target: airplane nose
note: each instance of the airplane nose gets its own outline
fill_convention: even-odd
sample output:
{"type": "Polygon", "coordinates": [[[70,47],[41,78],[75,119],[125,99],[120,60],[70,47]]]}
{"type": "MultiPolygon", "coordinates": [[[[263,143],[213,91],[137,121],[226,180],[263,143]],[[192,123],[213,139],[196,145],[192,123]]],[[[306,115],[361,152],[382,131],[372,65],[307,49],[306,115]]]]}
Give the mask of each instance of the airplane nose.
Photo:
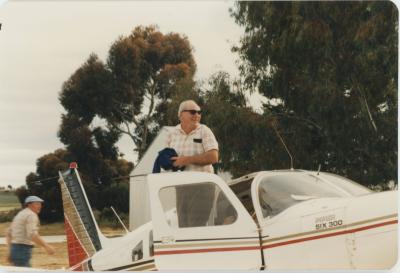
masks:
{"type": "Polygon", "coordinates": [[[354,267],[358,269],[389,269],[394,266],[397,261],[397,256],[398,212],[398,191],[387,191],[356,197],[347,205],[345,211],[347,227],[346,226],[348,250],[354,267]]]}

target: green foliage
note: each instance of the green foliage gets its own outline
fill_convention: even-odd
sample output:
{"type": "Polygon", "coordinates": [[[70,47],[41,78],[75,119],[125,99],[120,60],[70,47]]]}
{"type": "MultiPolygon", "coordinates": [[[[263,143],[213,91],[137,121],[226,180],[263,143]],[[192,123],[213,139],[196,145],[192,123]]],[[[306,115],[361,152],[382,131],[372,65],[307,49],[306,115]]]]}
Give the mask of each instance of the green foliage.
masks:
{"type": "Polygon", "coordinates": [[[68,112],[74,114],[80,118],[80,121],[86,124],[90,124],[95,116],[98,115],[105,118],[112,109],[107,95],[113,91],[112,80],[112,74],[98,58],[98,56],[92,53],[84,64],[63,84],[62,91],[59,98],[61,103],[68,112]]]}
{"type": "Polygon", "coordinates": [[[114,128],[118,128],[121,132],[129,135],[135,143],[139,158],[141,157],[157,131],[160,123],[160,111],[169,108],[169,101],[175,90],[182,81],[191,81],[196,69],[190,44],[187,38],[175,33],[162,34],[155,26],[144,27],[140,26],[134,29],[132,34],[127,37],[121,37],[111,46],[107,63],[116,81],[115,85],[121,94],[115,98],[119,115],[114,115],[107,118],[107,122],[114,128]],[[129,130],[128,124],[133,126],[134,130],[129,130]],[[120,128],[123,122],[126,129],[120,128]]]}
{"type": "MultiPolygon", "coordinates": [[[[23,204],[26,197],[29,196],[29,193],[26,186],[22,186],[18,188],[17,188],[15,192],[16,195],[20,204],[21,204],[22,207],[22,203],[23,204]]],[[[28,177],[33,175],[35,175],[31,173],[27,176],[27,180],[28,178],[28,177]]]]}
{"type": "MultiPolygon", "coordinates": [[[[344,175],[368,185],[397,178],[397,47],[398,13],[394,4],[388,1],[350,2],[328,2],[237,2],[235,9],[231,12],[237,23],[245,28],[245,33],[238,46],[233,49],[242,59],[240,67],[246,89],[257,90],[270,100],[264,105],[264,116],[269,120],[273,120],[295,158],[295,168],[316,169],[320,163],[323,169],[344,175]]],[[[267,154],[258,160],[266,160],[267,154]]]]}
{"type": "MultiPolygon", "coordinates": [[[[36,195],[40,197],[45,201],[40,216],[45,222],[53,222],[63,220],[63,208],[60,188],[58,184],[58,171],[65,171],[68,167],[70,162],[76,161],[76,156],[64,149],[58,149],[53,153],[47,154],[41,157],[37,161],[36,173],[30,173],[26,178],[28,189],[24,188],[17,189],[17,194],[21,201],[28,195],[36,195]]],[[[91,204],[96,208],[103,208],[105,205],[114,204],[112,200],[103,194],[109,187],[106,182],[111,183],[114,178],[118,178],[122,176],[128,176],[133,168],[133,164],[123,159],[116,160],[103,160],[98,163],[99,169],[95,170],[99,172],[89,173],[94,170],[89,168],[94,165],[82,166],[78,165],[83,185],[86,191],[91,204]]],[[[124,200],[128,200],[127,197],[129,191],[126,187],[122,189],[126,192],[121,194],[124,200]]],[[[128,178],[120,179],[117,185],[122,184],[127,185],[128,178]]],[[[126,211],[128,208],[128,202],[126,202],[124,208],[126,211]]],[[[118,197],[114,195],[116,202],[121,201],[118,197]]],[[[116,187],[113,183],[111,188],[116,187]]]]}
{"type": "Polygon", "coordinates": [[[105,189],[100,193],[101,197],[102,198],[98,198],[101,200],[101,205],[97,207],[101,210],[108,208],[112,206],[118,211],[125,213],[129,213],[129,184],[125,182],[126,183],[115,183],[113,184],[109,187],[105,189]]]}
{"type": "Polygon", "coordinates": [[[44,203],[39,217],[46,222],[55,222],[63,219],[63,210],[60,189],[58,183],[58,172],[61,171],[66,170],[72,160],[71,155],[69,152],[63,149],[59,149],[51,153],[44,155],[37,160],[36,164],[37,168],[35,173],[30,173],[26,178],[27,188],[22,189],[17,193],[22,203],[27,195],[34,195],[38,196],[44,200],[44,203]]]}
{"type": "Polygon", "coordinates": [[[112,204],[122,211],[128,212],[128,189],[119,182],[127,182],[128,178],[114,183],[115,178],[129,175],[133,168],[133,164],[121,158],[116,144],[122,134],[127,134],[133,141],[140,158],[159,129],[164,117],[164,111],[170,108],[170,99],[181,84],[193,86],[193,77],[196,67],[192,54],[192,49],[187,38],[175,33],[162,34],[155,26],[144,27],[140,26],[135,28],[128,37],[121,36],[111,46],[106,63],[102,62],[94,52],[64,83],[58,98],[66,111],[62,116],[58,135],[67,150],[58,150],[53,153],[45,155],[38,159],[36,173],[32,173],[27,176],[27,188],[18,195],[22,198],[29,194],[35,194],[45,199],[45,205],[42,215],[45,220],[54,221],[62,218],[62,208],[59,188],[54,181],[42,183],[36,181],[58,176],[58,170],[65,170],[72,161],[77,162],[84,186],[91,204],[100,210],[112,204]]]}
{"type": "Polygon", "coordinates": [[[140,26],[134,29],[130,35],[119,37],[110,48],[106,65],[94,54],[90,55],[87,61],[64,83],[60,98],[61,103],[68,112],[63,116],[59,134],[61,140],[75,154],[93,154],[93,149],[99,148],[103,156],[114,160],[118,153],[115,144],[122,134],[128,135],[132,140],[140,159],[155,133],[160,122],[159,118],[160,110],[164,110],[168,107],[171,96],[181,81],[190,81],[196,69],[191,47],[187,38],[175,33],[162,34],[155,26],[144,27],[140,26]]]}
{"type": "Polygon", "coordinates": [[[204,114],[202,121],[208,125],[213,131],[219,143],[220,162],[216,168],[223,171],[228,171],[235,177],[257,171],[285,166],[286,168],[289,166],[286,154],[282,150],[274,133],[268,126],[268,120],[248,107],[244,93],[240,82],[231,80],[228,74],[223,72],[218,72],[211,77],[209,83],[210,89],[205,91],[203,97],[205,101],[203,106],[204,114]]]}
{"type": "Polygon", "coordinates": [[[164,126],[169,126],[174,125],[179,123],[179,121],[177,113],[179,106],[182,101],[192,99],[196,101],[201,105],[203,104],[203,99],[201,96],[201,90],[191,78],[185,78],[178,81],[171,89],[171,95],[170,99],[160,103],[157,105],[155,113],[152,120],[153,122],[151,127],[149,128],[147,140],[147,146],[151,144],[151,143],[157,135],[160,129],[164,126]]]}
{"type": "MultiPolygon", "coordinates": [[[[105,207],[99,214],[98,219],[98,223],[102,226],[108,226],[114,228],[122,228],[121,224],[115,215],[111,208],[105,207]]],[[[128,213],[122,213],[117,210],[116,211],[121,220],[124,224],[126,226],[128,226],[129,217],[128,213]]]]}
{"type": "Polygon", "coordinates": [[[116,144],[122,134],[127,134],[133,141],[135,149],[138,153],[140,158],[158,131],[164,118],[164,112],[170,108],[170,99],[182,83],[190,84],[196,68],[192,54],[192,50],[187,38],[174,33],[163,34],[154,26],[145,27],[139,26],[134,29],[130,35],[120,37],[111,45],[106,63],[102,62],[96,54],[91,54],[86,62],[72,74],[68,80],[64,83],[59,98],[66,111],[62,116],[62,121],[58,134],[60,139],[66,146],[72,160],[77,162],[88,197],[94,207],[100,210],[111,205],[124,212],[128,212],[129,200],[127,187],[113,182],[115,178],[129,175],[133,168],[133,164],[119,158],[119,152],[116,144]]]}
{"type": "Polygon", "coordinates": [[[17,208],[7,211],[0,211],[0,223],[11,222],[16,215],[21,209],[22,208],[17,208]]]}

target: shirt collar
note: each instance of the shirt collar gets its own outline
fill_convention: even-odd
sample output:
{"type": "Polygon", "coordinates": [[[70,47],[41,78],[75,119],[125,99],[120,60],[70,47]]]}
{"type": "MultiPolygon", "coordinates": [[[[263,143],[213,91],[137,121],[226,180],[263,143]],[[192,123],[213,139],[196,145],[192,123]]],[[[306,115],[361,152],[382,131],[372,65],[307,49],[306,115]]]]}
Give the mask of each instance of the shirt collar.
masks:
{"type": "Polygon", "coordinates": [[[193,134],[200,129],[201,125],[201,124],[198,125],[196,129],[192,130],[189,134],[185,134],[187,133],[182,129],[181,124],[178,124],[175,128],[180,131],[180,133],[184,134],[185,135],[191,135],[193,134]]]}

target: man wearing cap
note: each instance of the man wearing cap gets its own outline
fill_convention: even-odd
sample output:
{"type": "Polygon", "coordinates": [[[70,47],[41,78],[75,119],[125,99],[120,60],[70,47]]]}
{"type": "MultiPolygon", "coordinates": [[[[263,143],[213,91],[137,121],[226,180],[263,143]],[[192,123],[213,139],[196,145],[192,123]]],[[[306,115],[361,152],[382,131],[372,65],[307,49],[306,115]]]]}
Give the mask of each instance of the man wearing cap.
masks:
{"type": "Polygon", "coordinates": [[[18,213],[14,218],[7,232],[7,243],[9,247],[9,260],[14,266],[31,267],[30,261],[32,254],[32,249],[35,243],[36,244],[44,248],[49,255],[56,253],[53,247],[46,243],[38,233],[40,223],[38,215],[41,211],[43,200],[36,196],[29,196],[25,199],[24,204],[25,208],[18,213]]]}
{"type": "MultiPolygon", "coordinates": [[[[181,101],[178,111],[178,115],[180,123],[171,130],[167,138],[166,146],[173,149],[177,152],[178,156],[171,158],[175,167],[182,168],[184,167],[184,171],[196,171],[214,173],[213,164],[218,162],[218,143],[210,128],[205,125],[200,123],[202,111],[196,102],[192,100],[181,101]]],[[[197,227],[207,225],[207,223],[213,202],[215,188],[199,185],[192,185],[189,187],[176,187],[177,210],[179,227],[197,227]]]]}

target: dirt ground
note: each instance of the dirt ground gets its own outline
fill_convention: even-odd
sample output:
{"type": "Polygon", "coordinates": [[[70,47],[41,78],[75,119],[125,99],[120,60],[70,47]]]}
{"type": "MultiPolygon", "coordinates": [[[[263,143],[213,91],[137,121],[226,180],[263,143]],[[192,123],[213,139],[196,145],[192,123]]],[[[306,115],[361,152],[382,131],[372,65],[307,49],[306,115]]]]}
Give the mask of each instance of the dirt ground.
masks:
{"type": "MultiPolygon", "coordinates": [[[[33,250],[31,263],[32,267],[46,269],[68,269],[69,266],[68,261],[67,245],[66,241],[61,243],[49,243],[56,249],[56,253],[53,255],[48,255],[43,248],[39,247],[35,247],[33,250]]],[[[56,224],[45,225],[41,226],[39,233],[43,236],[50,235],[60,235],[65,234],[63,226],[63,223],[54,223],[56,224]]],[[[112,237],[122,235],[125,233],[122,229],[115,229],[108,227],[100,227],[104,235],[108,237],[112,237]]],[[[10,266],[9,262],[7,261],[8,251],[7,245],[0,244],[0,265],[6,266],[10,266]]],[[[0,226],[0,236],[5,236],[5,231],[8,227],[10,223],[2,223],[0,226]]]]}
{"type": "MultiPolygon", "coordinates": [[[[53,255],[48,255],[43,248],[39,247],[35,247],[33,250],[32,258],[31,262],[33,267],[48,269],[56,269],[67,268],[69,267],[68,262],[67,245],[65,241],[61,243],[50,243],[56,249],[56,253],[53,255]]],[[[49,235],[61,235],[65,234],[64,229],[63,223],[54,223],[56,224],[42,225],[40,228],[40,235],[44,236],[49,235]]],[[[11,265],[7,262],[8,253],[8,248],[6,244],[0,244],[0,265],[7,266],[11,265]]],[[[4,238],[6,231],[10,224],[10,222],[5,223],[0,223],[0,236],[4,238]]]]}
{"type": "MultiPolygon", "coordinates": [[[[69,267],[68,262],[68,258],[66,242],[61,243],[50,243],[56,249],[56,253],[53,255],[48,255],[43,248],[37,247],[33,249],[32,259],[31,261],[32,267],[38,268],[49,269],[60,269],[64,268],[66,269],[69,267]]],[[[10,266],[7,260],[8,252],[7,245],[0,245],[0,265],[10,266]]]]}

